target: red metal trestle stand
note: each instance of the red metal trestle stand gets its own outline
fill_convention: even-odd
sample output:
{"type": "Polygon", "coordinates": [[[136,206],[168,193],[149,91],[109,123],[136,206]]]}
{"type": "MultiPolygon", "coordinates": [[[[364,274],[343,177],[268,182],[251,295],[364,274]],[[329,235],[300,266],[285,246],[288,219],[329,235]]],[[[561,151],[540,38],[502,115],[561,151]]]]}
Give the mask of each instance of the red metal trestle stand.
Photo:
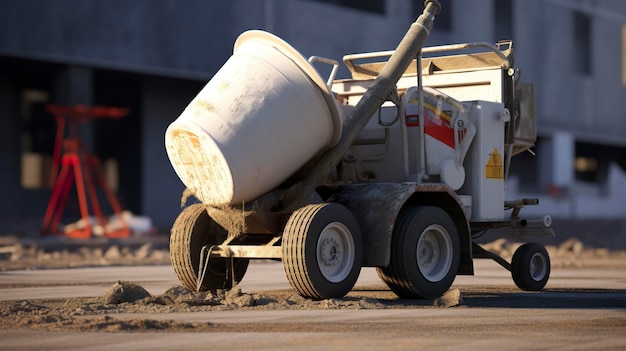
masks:
{"type": "Polygon", "coordinates": [[[86,151],[78,136],[77,125],[90,119],[103,118],[111,118],[118,119],[128,114],[128,109],[98,106],[90,107],[80,105],[69,107],[52,105],[48,105],[46,110],[55,116],[58,130],[56,135],[51,176],[52,194],[46,212],[41,231],[41,235],[54,234],[60,234],[74,238],[88,239],[95,234],[112,238],[129,237],[130,231],[122,216],[122,209],[116,197],[108,186],[100,169],[99,159],[86,151]],[[75,182],[81,218],[76,224],[66,226],[63,231],[59,231],[59,223],[73,184],[75,182]],[[112,226],[108,219],[104,217],[98,198],[98,189],[102,190],[111,208],[117,217],[118,226],[112,226]],[[93,212],[94,224],[90,217],[89,204],[93,212]]]}

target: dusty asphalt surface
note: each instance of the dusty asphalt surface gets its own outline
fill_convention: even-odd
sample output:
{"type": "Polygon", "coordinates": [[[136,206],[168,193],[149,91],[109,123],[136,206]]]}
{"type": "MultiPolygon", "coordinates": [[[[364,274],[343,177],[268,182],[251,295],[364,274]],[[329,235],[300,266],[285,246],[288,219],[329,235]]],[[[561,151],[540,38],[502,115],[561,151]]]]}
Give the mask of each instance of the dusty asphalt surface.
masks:
{"type": "MultiPolygon", "coordinates": [[[[626,252],[587,248],[575,240],[548,247],[553,262],[551,278],[544,291],[531,293],[517,290],[507,272],[492,261],[476,260],[476,276],[459,276],[450,291],[439,300],[400,300],[379,281],[373,268],[364,269],[354,290],[342,299],[312,301],[301,298],[289,287],[280,263],[268,261],[253,263],[238,289],[229,292],[193,293],[181,288],[168,261],[167,250],[154,244],[45,250],[15,244],[3,246],[5,252],[0,255],[0,349],[130,350],[181,349],[327,350],[331,349],[358,350],[380,349],[391,350],[453,350],[466,349],[499,350],[553,349],[566,350],[621,350],[626,348],[626,252]]],[[[507,257],[516,245],[500,241],[489,244],[491,249],[507,257]]]]}

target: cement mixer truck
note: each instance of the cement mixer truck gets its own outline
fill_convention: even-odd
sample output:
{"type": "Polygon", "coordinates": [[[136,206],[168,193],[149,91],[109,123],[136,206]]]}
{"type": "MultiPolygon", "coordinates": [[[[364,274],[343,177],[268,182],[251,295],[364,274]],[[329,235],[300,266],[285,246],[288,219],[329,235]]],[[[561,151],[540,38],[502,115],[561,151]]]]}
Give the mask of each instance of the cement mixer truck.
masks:
{"type": "Polygon", "coordinates": [[[474,275],[473,259],[491,258],[510,271],[515,284],[524,291],[542,290],[550,275],[550,259],[544,247],[528,239],[553,234],[549,216],[528,220],[519,216],[523,206],[539,204],[537,199],[505,200],[505,186],[512,157],[531,148],[536,140],[534,85],[520,81],[520,71],[514,66],[512,42],[460,44],[423,48],[440,7],[439,2],[427,0],[424,9],[394,51],[349,54],[342,58],[352,77],[335,80],[339,62],[316,56],[307,59],[278,37],[263,31],[246,31],[235,41],[233,55],[165,131],[166,152],[175,171],[197,203],[185,206],[171,228],[170,251],[172,265],[182,285],[197,291],[231,288],[243,279],[251,259],[281,260],[290,285],[303,297],[318,299],[343,297],[354,287],[362,267],[376,267],[380,279],[401,298],[437,298],[449,289],[457,275],[474,275]],[[486,233],[516,238],[526,242],[516,250],[510,262],[476,243],[486,233]],[[330,77],[325,81],[314,67],[329,64],[330,77]]]}

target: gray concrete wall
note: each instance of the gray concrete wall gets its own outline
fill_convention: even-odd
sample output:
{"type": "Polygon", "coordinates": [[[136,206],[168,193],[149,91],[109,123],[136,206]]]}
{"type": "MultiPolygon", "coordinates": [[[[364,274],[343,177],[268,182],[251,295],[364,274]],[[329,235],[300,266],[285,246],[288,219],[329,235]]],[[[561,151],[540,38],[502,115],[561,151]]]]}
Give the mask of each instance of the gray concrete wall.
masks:
{"type": "Polygon", "coordinates": [[[232,14],[230,14],[231,2],[193,0],[183,1],[158,1],[140,0],[136,1],[114,0],[105,1],[87,0],[31,0],[21,1],[1,0],[0,9],[0,54],[45,60],[135,71],[194,76],[201,72],[214,72],[228,55],[232,41],[229,37],[232,14]]]}
{"type": "Polygon", "coordinates": [[[624,115],[626,100],[626,89],[621,82],[622,73],[621,66],[622,25],[626,20],[626,8],[626,2],[613,0],[595,1],[592,6],[583,1],[532,0],[515,2],[515,12],[516,60],[522,69],[525,80],[535,82],[537,89],[538,118],[539,132],[545,135],[557,130],[572,131],[577,139],[605,144],[626,145],[626,119],[624,115]],[[585,55],[575,51],[575,38],[573,32],[573,13],[576,9],[591,16],[591,75],[580,74],[575,69],[576,55],[585,55]]]}
{"type": "MultiPolygon", "coordinates": [[[[278,34],[307,56],[314,54],[339,59],[346,53],[393,49],[417,14],[411,1],[386,1],[386,14],[375,14],[327,4],[304,0],[164,1],[27,0],[23,1],[0,0],[0,54],[76,63],[205,80],[213,74],[230,55],[233,43],[238,34],[247,29],[268,29],[278,34]]],[[[523,70],[524,78],[537,84],[540,133],[549,133],[553,130],[574,131],[578,139],[626,145],[626,118],[621,118],[626,92],[621,82],[621,26],[626,20],[626,2],[614,0],[600,0],[595,2],[560,0],[514,1],[513,29],[518,64],[523,70]],[[573,11],[580,11],[592,17],[592,75],[582,75],[574,71],[573,11]]],[[[495,40],[493,0],[463,1],[453,0],[451,7],[442,11],[452,11],[452,31],[436,30],[428,41],[428,45],[458,42],[495,40]]]]}
{"type": "MultiPolygon", "coordinates": [[[[179,211],[179,200],[183,187],[169,164],[163,146],[163,132],[195,95],[196,89],[209,79],[229,57],[236,37],[246,29],[266,29],[282,37],[306,56],[319,55],[339,60],[347,53],[393,49],[421,11],[421,0],[416,10],[415,0],[387,0],[384,15],[306,0],[161,1],[143,0],[0,0],[0,55],[95,68],[104,68],[140,74],[144,78],[141,107],[141,209],[159,225],[169,225],[179,211]],[[189,79],[188,83],[175,79],[168,80],[162,77],[189,79]]],[[[621,81],[621,29],[626,17],[626,2],[618,0],[513,0],[513,37],[516,49],[516,63],[522,70],[522,79],[536,83],[537,91],[539,134],[549,136],[556,131],[572,132],[576,140],[626,145],[626,90],[621,81]],[[591,15],[592,38],[591,75],[581,75],[574,70],[573,14],[575,10],[591,15]]],[[[0,201],[0,214],[36,212],[44,210],[47,198],[39,192],[19,190],[19,153],[10,151],[19,149],[19,88],[14,76],[0,76],[0,108],[4,125],[0,132],[0,176],[3,197],[0,201]],[[17,207],[13,201],[17,198],[22,200],[17,207]]],[[[503,39],[494,28],[494,0],[451,0],[452,6],[442,11],[451,11],[452,25],[450,31],[436,27],[426,45],[503,39]]],[[[340,76],[346,77],[348,70],[342,69],[340,76]]]]}

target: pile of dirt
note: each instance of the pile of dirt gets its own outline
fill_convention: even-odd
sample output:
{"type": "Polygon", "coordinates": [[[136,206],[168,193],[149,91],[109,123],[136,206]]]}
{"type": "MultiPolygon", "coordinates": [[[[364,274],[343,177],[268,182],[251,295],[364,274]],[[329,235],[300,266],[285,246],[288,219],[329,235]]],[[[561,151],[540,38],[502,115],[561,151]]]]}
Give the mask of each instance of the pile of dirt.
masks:
{"type": "Polygon", "coordinates": [[[124,320],[105,315],[98,316],[97,314],[109,310],[105,305],[101,308],[93,308],[88,303],[84,307],[73,310],[69,306],[58,307],[54,304],[46,301],[35,303],[28,301],[17,301],[19,302],[4,303],[0,304],[0,329],[30,329],[54,331],[88,331],[109,332],[132,331],[184,331],[188,330],[199,331],[208,331],[211,324],[203,323],[190,323],[167,320],[139,319],[124,320]],[[81,318],[85,315],[91,315],[91,318],[81,318]]]}
{"type": "Polygon", "coordinates": [[[292,290],[282,290],[260,293],[246,293],[237,288],[229,290],[218,290],[203,292],[194,292],[182,286],[175,286],[160,295],[151,295],[142,287],[132,282],[119,281],[106,290],[103,296],[88,298],[72,298],[65,300],[54,300],[10,301],[0,302],[0,329],[33,329],[55,331],[103,331],[107,332],[158,331],[178,332],[183,331],[194,331],[198,332],[227,329],[227,326],[208,323],[185,322],[163,319],[127,318],[128,314],[144,315],[149,314],[163,314],[179,312],[203,312],[248,309],[253,310],[309,310],[366,309],[415,308],[447,308],[462,305],[461,292],[457,289],[452,289],[439,299],[431,300],[402,300],[392,296],[391,292],[382,292],[376,288],[355,291],[342,298],[335,298],[316,301],[301,297],[292,290]],[[389,299],[381,299],[367,297],[368,293],[379,297],[389,293],[389,299]],[[123,313],[125,317],[115,318],[123,313]]]}
{"type": "Polygon", "coordinates": [[[0,246],[0,271],[24,269],[55,268],[68,268],[94,266],[141,265],[170,264],[168,249],[162,244],[163,240],[159,240],[155,243],[149,241],[144,243],[134,244],[113,243],[109,242],[72,241],[68,243],[43,241],[16,241],[0,246]]]}

